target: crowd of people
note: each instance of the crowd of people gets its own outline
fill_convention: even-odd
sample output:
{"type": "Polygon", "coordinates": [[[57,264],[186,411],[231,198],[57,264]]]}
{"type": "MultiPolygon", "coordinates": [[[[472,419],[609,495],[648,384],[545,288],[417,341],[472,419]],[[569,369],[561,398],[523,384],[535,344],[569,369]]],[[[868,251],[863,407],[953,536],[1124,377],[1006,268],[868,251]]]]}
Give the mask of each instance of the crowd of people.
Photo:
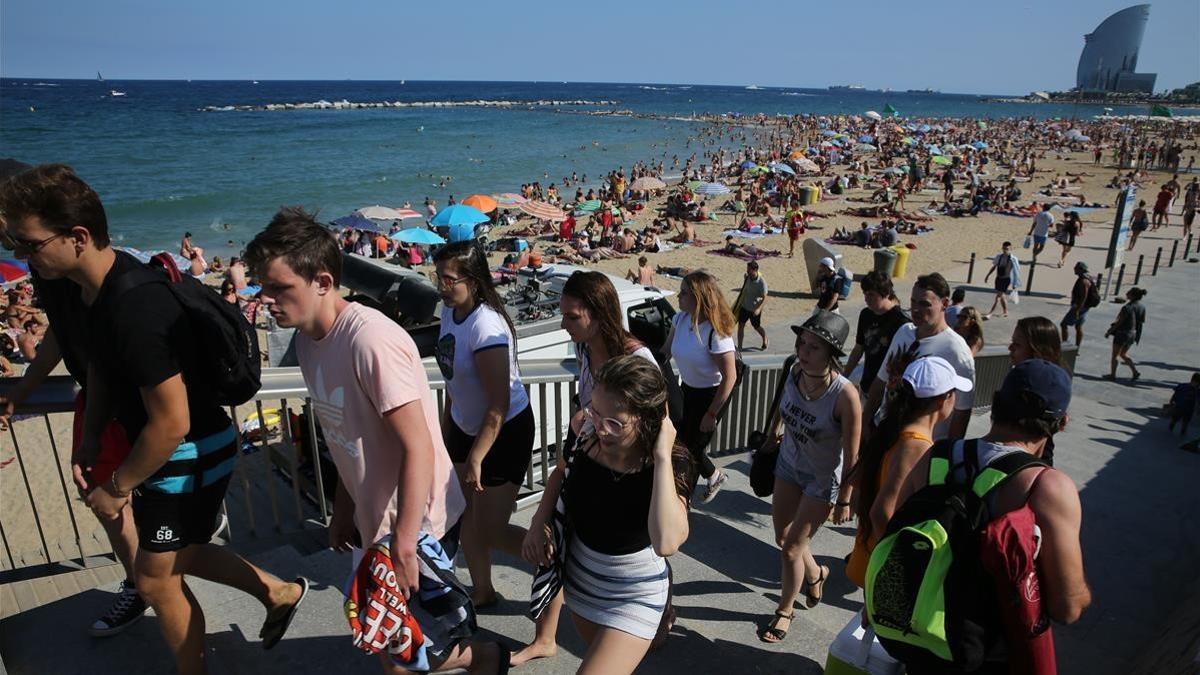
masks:
{"type": "MultiPolygon", "coordinates": [[[[569,278],[560,297],[562,325],[576,346],[579,377],[567,438],[528,529],[509,521],[534,448],[535,417],[517,365],[517,333],[499,294],[486,253],[476,240],[444,245],[432,254],[360,232],[333,233],[301,208],[284,208],[228,265],[208,264],[188,234],[179,248],[191,276],[221,273],[219,298],[253,323],[260,307],[280,326],[297,329],[296,354],[338,476],[328,544],[354,554],[351,568],[364,589],[354,642],[377,656],[384,672],[465,670],[489,674],[555,655],[563,607],[587,646],[580,672],[628,673],[666,640],[675,620],[671,557],[688,546],[690,511],[715,500],[730,478],[706,453],[745,368],[740,359],[747,322],[768,347],[761,319],[771,293],[757,261],[751,259],[732,305],[715,275],[701,269],[656,269],[680,277],[679,308],[662,345],[644,345],[624,328],[618,293],[605,273],[581,270],[569,278]],[[344,252],[430,263],[443,307],[435,358],[446,385],[440,416],[417,347],[405,329],[371,308],[346,300],[339,286],[344,252]],[[515,652],[480,638],[477,614],[501,601],[491,570],[495,551],[524,561],[530,574],[535,639],[515,652]],[[367,583],[378,563],[395,583],[367,583]],[[459,578],[454,561],[464,562],[470,587],[459,578]],[[421,640],[400,646],[415,624],[421,640]]],[[[914,673],[965,668],[955,636],[920,623],[913,604],[933,602],[903,575],[926,569],[894,546],[931,517],[921,510],[952,486],[968,486],[994,517],[1028,508],[1030,527],[1006,520],[1023,537],[1037,524],[1040,550],[1023,577],[995,575],[981,642],[969,672],[1053,672],[1051,622],[1075,622],[1092,600],[1084,575],[1079,496],[1070,476],[1054,468],[1054,437],[1070,423],[1071,376],[1061,357],[1070,327],[1079,345],[1097,283],[1079,261],[1069,311],[1059,324],[1039,316],[1018,320],[1008,345],[1013,367],[996,393],[987,434],[966,439],[983,324],[1019,285],[1020,264],[1006,241],[985,278],[996,277],[994,306],[982,316],[939,272],[919,276],[904,304],[887,273],[872,270],[856,282],[864,301],[854,336],[839,309],[855,277],[831,257],[820,260],[816,309],[791,325],[796,342],[754,464],[764,466],[781,573],[777,599],[756,632],[765,643],[786,641],[798,597],[807,609],[821,604],[830,575],[843,574],[866,592],[861,618],[914,673]],[[811,548],[823,525],[853,523],[857,533],[844,567],[818,563],[811,548]],[[1032,583],[1041,589],[1015,609],[1000,599],[1032,583]],[[1030,626],[1014,628],[1012,612],[1033,612],[1030,626]]],[[[216,372],[178,290],[111,243],[101,198],[67,166],[45,164],[0,184],[0,241],[33,269],[33,282],[6,293],[6,338],[30,363],[0,412],[4,422],[61,361],[80,387],[71,471],[79,492],[100,519],[128,576],[112,608],[91,627],[96,636],[116,634],[153,608],[180,673],[205,673],[204,616],[185,576],[197,576],[242,590],[264,605],[263,646],[270,650],[283,638],[309,590],[308,579],[282,580],[211,541],[237,452],[225,407],[238,383],[229,372],[216,372]]],[[[960,215],[1012,208],[1043,154],[1120,143],[1120,161],[1179,166],[1183,146],[1092,124],[1085,142],[1054,124],[1012,119],[985,125],[912,124],[800,116],[757,125],[765,147],[733,152],[716,143],[748,134],[744,127],[720,127],[698,143],[713,149],[689,157],[659,219],[638,230],[631,223],[655,191],[631,188],[638,179],[663,175],[667,159],[619,168],[594,192],[577,188],[573,204],[601,201],[582,224],[569,214],[558,227],[530,226],[569,261],[642,254],[628,277],[647,286],[657,273],[645,254],[699,241],[695,227],[723,208],[738,214],[738,229],[778,227],[794,243],[815,216],[803,208],[814,196],[863,184],[878,185],[872,217],[846,239],[862,247],[893,246],[933,211],[960,215]],[[908,212],[904,199],[932,180],[947,186],[942,205],[908,212]],[[831,182],[762,167],[801,165],[801,159],[822,171],[847,165],[831,182]],[[700,188],[726,180],[737,183],[731,199],[714,210],[700,188]],[[1010,171],[991,185],[979,180],[980,168],[1001,165],[1010,171]],[[871,151],[854,151],[829,129],[843,128],[871,151]]],[[[1105,337],[1112,337],[1112,379],[1121,361],[1140,377],[1129,351],[1142,337],[1145,289],[1133,288],[1105,337]]],[[[1083,224],[1073,210],[1058,225],[1048,202],[1027,211],[1034,257],[1054,236],[1064,265],[1083,224]]],[[[1200,385],[1194,380],[1172,396],[1172,423],[1187,429],[1200,385]]],[[[568,205],[555,186],[523,185],[522,197],[568,205]]],[[[1178,193],[1195,214],[1196,180],[1178,193]]],[[[1132,185],[1145,177],[1136,169],[1119,182],[1132,185]]],[[[1046,188],[1071,194],[1069,178],[1046,188]]],[[[202,320],[220,322],[225,305],[202,320]]]]}

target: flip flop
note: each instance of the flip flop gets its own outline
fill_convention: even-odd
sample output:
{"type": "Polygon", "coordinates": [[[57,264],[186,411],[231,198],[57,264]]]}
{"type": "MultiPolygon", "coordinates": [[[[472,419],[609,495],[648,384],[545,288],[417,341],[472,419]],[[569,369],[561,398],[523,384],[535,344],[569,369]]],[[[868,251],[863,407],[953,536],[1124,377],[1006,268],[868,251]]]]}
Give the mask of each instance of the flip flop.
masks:
{"type": "Polygon", "coordinates": [[[794,613],[785,614],[780,610],[776,610],[775,615],[767,625],[762,627],[758,633],[759,639],[763,642],[773,644],[781,642],[785,639],[789,629],[782,629],[778,628],[778,619],[786,619],[792,621],[794,617],[794,613]]]}
{"type": "Polygon", "coordinates": [[[495,592],[490,600],[484,603],[473,604],[474,609],[478,612],[479,611],[495,607],[506,600],[500,592],[495,592]]]}
{"type": "Polygon", "coordinates": [[[808,583],[808,587],[805,592],[806,600],[806,607],[810,609],[814,608],[820,604],[823,596],[823,585],[826,581],[830,571],[827,566],[822,565],[820,568],[821,573],[818,580],[808,583]],[[822,589],[822,595],[814,595],[813,591],[817,586],[822,589]]]}
{"type": "Polygon", "coordinates": [[[301,586],[301,593],[297,601],[285,611],[276,610],[274,617],[269,614],[262,627],[259,636],[263,640],[262,645],[264,650],[270,650],[280,642],[290,625],[309,590],[309,581],[303,577],[298,577],[292,582],[301,586]]]}

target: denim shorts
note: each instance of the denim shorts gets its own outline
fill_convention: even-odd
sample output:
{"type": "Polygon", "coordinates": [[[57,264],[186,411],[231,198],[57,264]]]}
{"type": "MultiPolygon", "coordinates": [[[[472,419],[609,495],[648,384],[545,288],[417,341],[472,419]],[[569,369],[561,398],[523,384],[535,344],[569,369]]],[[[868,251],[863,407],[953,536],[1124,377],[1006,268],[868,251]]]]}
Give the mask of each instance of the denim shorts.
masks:
{"type": "Polygon", "coordinates": [[[1077,312],[1073,308],[1068,310],[1061,323],[1062,326],[1080,326],[1084,325],[1089,309],[1085,308],[1077,312]]]}
{"type": "Polygon", "coordinates": [[[775,476],[800,488],[805,496],[824,501],[829,504],[835,504],[838,498],[840,477],[837,472],[818,477],[804,470],[796,468],[785,453],[781,452],[776,463],[775,476]]]}

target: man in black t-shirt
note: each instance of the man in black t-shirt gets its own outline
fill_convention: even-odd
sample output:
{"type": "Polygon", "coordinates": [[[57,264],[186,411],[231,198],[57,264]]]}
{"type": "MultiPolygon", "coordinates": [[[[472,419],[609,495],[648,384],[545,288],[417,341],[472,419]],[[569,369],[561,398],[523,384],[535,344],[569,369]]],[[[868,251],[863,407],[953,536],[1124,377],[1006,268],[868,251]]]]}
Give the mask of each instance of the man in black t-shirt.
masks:
{"type": "Polygon", "coordinates": [[[863,391],[867,391],[874,380],[897,330],[911,321],[901,308],[895,295],[892,281],[886,273],[873,271],[864,276],[860,283],[866,307],[860,312],[857,327],[855,345],[849,356],[844,369],[846,373],[852,372],[861,358],[865,357],[861,382],[863,391]]]}
{"type": "Polygon", "coordinates": [[[1083,328],[1088,312],[1087,300],[1091,286],[1096,283],[1089,274],[1089,268],[1085,262],[1079,260],[1074,267],[1074,271],[1077,276],[1071,291],[1071,307],[1060,322],[1061,340],[1063,344],[1067,344],[1069,328],[1074,327],[1076,348],[1081,345],[1083,336],[1083,328]]]}
{"type": "Polygon", "coordinates": [[[88,483],[86,502],[102,519],[116,520],[132,500],[139,547],[133,565],[138,592],[154,608],[179,672],[194,673],[204,671],[203,616],[184,579],[186,573],[228,584],[255,596],[267,608],[267,619],[260,634],[265,649],[281,640],[307,590],[307,580],[286,583],[259,569],[227,549],[209,544],[237,453],[233,427],[204,384],[205,364],[199,363],[190,320],[165,283],[147,282],[117,293],[122,276],[146,269],[133,258],[110,247],[105,211],[96,193],[64,165],[45,165],[27,171],[0,186],[0,210],[4,215],[4,243],[45,280],[68,280],[77,286],[84,313],[87,398],[78,465],[85,471],[92,465],[103,427],[115,416],[132,443],[131,451],[103,484],[88,483]]]}

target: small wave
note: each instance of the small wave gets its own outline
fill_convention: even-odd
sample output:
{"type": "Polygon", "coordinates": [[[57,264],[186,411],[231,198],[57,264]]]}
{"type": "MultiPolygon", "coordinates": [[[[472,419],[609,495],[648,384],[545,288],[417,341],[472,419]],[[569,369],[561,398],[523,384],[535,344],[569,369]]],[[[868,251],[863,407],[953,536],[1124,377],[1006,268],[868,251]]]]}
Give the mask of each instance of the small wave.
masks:
{"type": "Polygon", "coordinates": [[[811,97],[816,95],[814,94],[804,93],[798,92],[781,92],[782,95],[789,96],[794,96],[811,97]]]}
{"type": "Polygon", "coordinates": [[[53,87],[57,87],[61,85],[54,83],[39,82],[35,82],[32,86],[53,87]]]}
{"type": "Polygon", "coordinates": [[[399,101],[353,102],[343,99],[339,101],[320,100],[313,102],[289,103],[271,103],[259,105],[244,105],[206,106],[198,110],[205,112],[305,110],[335,110],[385,108],[443,108],[466,107],[503,108],[528,107],[578,106],[609,106],[619,104],[617,100],[486,100],[482,99],[461,101],[399,101]]]}
{"type": "Polygon", "coordinates": [[[642,85],[637,88],[644,90],[659,91],[666,91],[670,89],[667,87],[657,87],[642,85]]]}

